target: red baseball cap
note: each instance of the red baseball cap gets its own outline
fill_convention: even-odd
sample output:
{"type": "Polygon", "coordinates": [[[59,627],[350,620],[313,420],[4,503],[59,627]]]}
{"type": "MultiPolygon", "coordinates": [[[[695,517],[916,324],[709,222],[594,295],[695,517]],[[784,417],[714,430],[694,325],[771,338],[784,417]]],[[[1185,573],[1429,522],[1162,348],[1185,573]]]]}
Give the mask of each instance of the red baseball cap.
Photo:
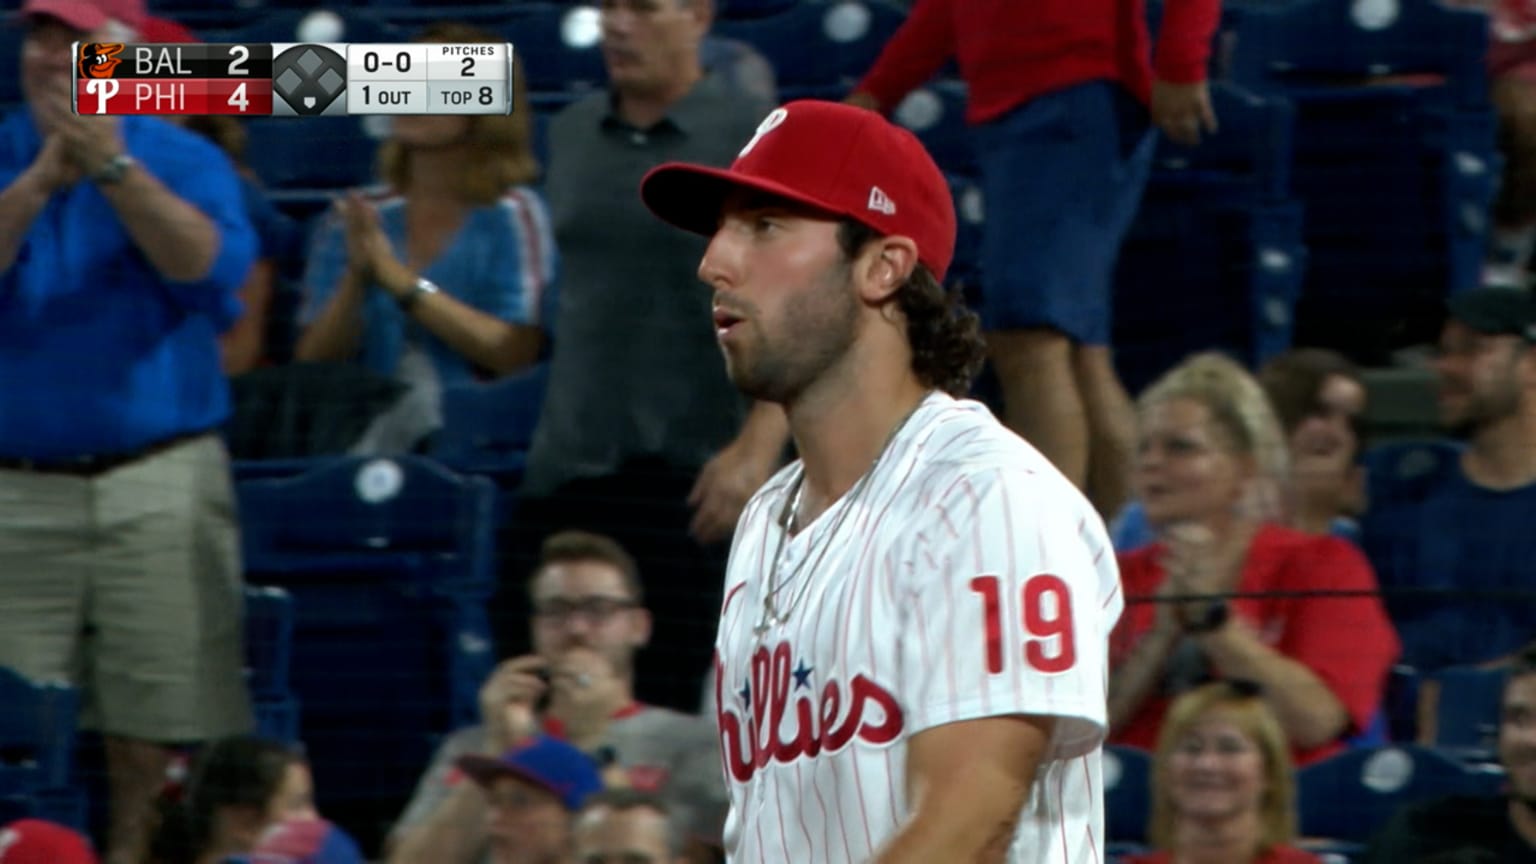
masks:
{"type": "Polygon", "coordinates": [[[89,843],[83,836],[67,827],[39,820],[27,819],[11,823],[0,830],[0,864],[97,864],[98,860],[89,843]]]}
{"type": "Polygon", "coordinates": [[[101,29],[110,20],[137,28],[147,15],[145,0],[25,0],[20,13],[25,16],[42,15],[53,17],[78,30],[87,32],[101,29]]]}
{"type": "Polygon", "coordinates": [[[734,189],[756,190],[862,223],[881,234],[907,236],[916,243],[919,258],[941,281],[950,265],[956,240],[956,216],[947,181],[923,145],[912,133],[870,110],[835,102],[805,100],[790,102],[767,115],[728,170],[689,163],[664,163],[645,174],[640,191],[644,203],[662,220],[690,232],[711,236],[716,232],[724,200],[734,189]]]}
{"type": "Polygon", "coordinates": [[[137,38],[146,43],[200,43],[201,39],[189,29],[172,19],[152,15],[145,17],[137,28],[137,38]]]}

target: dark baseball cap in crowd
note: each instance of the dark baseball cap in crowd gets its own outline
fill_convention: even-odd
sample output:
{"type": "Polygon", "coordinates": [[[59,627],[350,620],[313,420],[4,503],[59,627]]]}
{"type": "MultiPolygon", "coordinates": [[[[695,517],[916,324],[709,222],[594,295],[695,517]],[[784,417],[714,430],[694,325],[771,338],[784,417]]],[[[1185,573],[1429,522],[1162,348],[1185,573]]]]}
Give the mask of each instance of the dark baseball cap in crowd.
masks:
{"type": "Polygon", "coordinates": [[[322,819],[298,819],[284,821],[265,832],[254,850],[247,854],[227,857],[222,864],[366,864],[367,860],[353,839],[330,822],[322,819]]]}
{"type": "Polygon", "coordinates": [[[73,28],[83,31],[95,31],[105,26],[110,19],[135,28],[139,27],[147,16],[145,0],[25,0],[20,11],[23,16],[41,15],[56,18],[73,28]]]}
{"type": "Polygon", "coordinates": [[[26,819],[13,822],[0,829],[0,864],[98,864],[98,859],[88,840],[76,831],[61,825],[34,819],[26,819]]]}
{"type": "Polygon", "coordinates": [[[597,762],[589,755],[570,744],[549,736],[539,736],[522,745],[509,750],[499,758],[475,755],[462,756],[457,760],[456,766],[480,785],[489,788],[502,778],[518,778],[546,790],[559,798],[565,807],[572,812],[579,810],[587,798],[602,790],[603,783],[597,762]]]}
{"type": "Polygon", "coordinates": [[[767,115],[728,170],[676,161],[649,170],[641,183],[641,199],[660,219],[684,230],[710,237],[717,230],[724,200],[735,190],[755,190],[829,214],[858,221],[882,235],[911,237],[917,247],[919,260],[942,280],[952,260],[956,239],[956,214],[947,181],[925,148],[911,132],[866,109],[833,102],[802,100],[788,103],[767,115]]]}
{"type": "Polygon", "coordinates": [[[1517,335],[1531,342],[1536,342],[1536,301],[1527,290],[1519,289],[1481,287],[1452,294],[1447,303],[1449,314],[1452,319],[1479,333],[1487,335],[1517,335]]]}

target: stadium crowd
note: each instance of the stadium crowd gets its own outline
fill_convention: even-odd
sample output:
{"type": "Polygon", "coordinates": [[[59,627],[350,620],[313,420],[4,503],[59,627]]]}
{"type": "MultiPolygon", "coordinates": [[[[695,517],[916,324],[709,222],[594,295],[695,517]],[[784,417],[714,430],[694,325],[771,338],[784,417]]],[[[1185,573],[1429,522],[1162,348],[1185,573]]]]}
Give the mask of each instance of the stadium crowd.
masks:
{"type": "MultiPolygon", "coordinates": [[[[0,863],[197,864],[378,861],[393,864],[669,864],[723,860],[729,803],[716,718],[715,637],[733,531],[750,497],[792,457],[785,412],[739,394],[721,361],[711,290],[699,281],[707,239],[669,229],[640,200],[641,178],[665,161],[727,166],[772,131],[779,70],[752,45],[714,32],[725,0],[602,0],[597,9],[605,84],[550,111],[535,107],[518,73],[511,115],[391,117],[365,187],[336,190],[320,215],[287,213],[247,150],[244,124],[228,118],[83,117],[71,112],[75,43],[196,41],[197,34],[139,0],[24,0],[18,13],[20,103],[0,123],[0,663],[28,683],[66,682],[81,695],[80,728],[100,738],[100,797],[76,819],[48,814],[19,791],[0,835],[0,863]],[[250,681],[237,467],[275,452],[319,463],[431,457],[455,421],[448,394],[516,380],[534,420],[514,478],[499,474],[493,597],[475,599],[497,656],[452,724],[431,730],[434,752],[390,813],[331,806],[321,759],[353,764],[400,759],[361,730],[327,754],[263,729],[250,681]]],[[[1223,10],[1217,0],[1164,0],[1154,35],[1141,0],[914,0],[870,67],[836,98],[897,119],[907,95],[952,68],[967,87],[966,133],[986,207],[972,281],[946,286],[976,306],[989,354],[978,397],[1091,499],[1115,543],[1126,610],[1109,637],[1105,751],[1150,767],[1107,780],[1108,854],[1129,864],[1536,861],[1536,340],[1536,304],[1528,290],[1536,211],[1536,5],[1510,0],[1462,11],[1486,18],[1488,87],[1503,162],[1480,284],[1446,294],[1428,375],[1440,431],[1431,441],[1373,439],[1371,374],[1346,344],[1295,344],[1261,358],[1200,344],[1129,394],[1113,350],[1116,266],[1164,147],[1197,148],[1222,130],[1210,82],[1223,10]],[[1308,808],[1352,809],[1351,795],[1410,787],[1361,837],[1315,832],[1308,808]],[[1415,787],[1385,754],[1442,764],[1456,782],[1415,787]],[[1347,792],[1306,779],[1352,765],[1347,792]],[[1483,731],[1478,747],[1446,746],[1470,726],[1483,731]]],[[[425,44],[505,41],[481,23],[443,18],[412,29],[425,44]]],[[[327,673],[345,678],[371,662],[361,655],[327,673]]]]}

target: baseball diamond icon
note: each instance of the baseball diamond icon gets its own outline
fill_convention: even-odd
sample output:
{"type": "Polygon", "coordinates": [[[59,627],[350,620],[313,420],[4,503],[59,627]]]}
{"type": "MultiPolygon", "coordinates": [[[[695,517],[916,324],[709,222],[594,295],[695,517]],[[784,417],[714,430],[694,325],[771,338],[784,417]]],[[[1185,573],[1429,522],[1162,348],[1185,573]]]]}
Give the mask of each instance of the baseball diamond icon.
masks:
{"type": "Polygon", "coordinates": [[[274,102],[274,114],[287,114],[303,116],[317,116],[346,114],[345,88],[346,62],[340,54],[325,45],[303,44],[289,47],[273,59],[273,92],[281,99],[281,104],[274,102]]]}

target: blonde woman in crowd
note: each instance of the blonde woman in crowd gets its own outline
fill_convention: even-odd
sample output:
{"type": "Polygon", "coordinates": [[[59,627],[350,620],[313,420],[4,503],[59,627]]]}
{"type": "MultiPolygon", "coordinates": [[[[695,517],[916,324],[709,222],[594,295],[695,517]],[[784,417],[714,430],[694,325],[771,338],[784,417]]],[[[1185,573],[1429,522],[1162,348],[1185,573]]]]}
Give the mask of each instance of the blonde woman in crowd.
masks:
{"type": "Polygon", "coordinates": [[[1123,864],[1317,864],[1318,858],[1292,846],[1297,828],[1293,771],[1287,737],[1254,684],[1240,680],[1204,685],[1174,701],[1159,737],[1153,768],[1150,837],[1154,852],[1128,858],[1123,864]]]}
{"type": "MultiPolygon", "coordinates": [[[[386,186],[377,195],[350,194],[319,230],[306,272],[297,359],[308,361],[358,361],[379,374],[394,377],[411,387],[411,393],[361,447],[376,451],[408,449],[439,425],[441,388],[508,374],[535,363],[542,351],[544,312],[558,259],[545,202],[532,186],[539,174],[532,150],[531,118],[521,72],[514,69],[512,114],[504,116],[402,116],[393,118],[391,137],[381,147],[378,165],[386,186]]],[[[415,41],[430,43],[499,43],[494,33],[449,22],[428,27],[415,41]]]]}
{"type": "Polygon", "coordinates": [[[1303,533],[1280,523],[1279,486],[1288,471],[1286,442],[1266,395],[1248,371],[1223,355],[1196,354],[1155,383],[1138,401],[1138,452],[1132,481],[1158,539],[1151,545],[1119,555],[1128,608],[1112,638],[1110,716],[1114,743],[1150,749],[1158,738],[1170,700],[1211,680],[1242,678],[1259,682],[1299,763],[1336,753],[1345,738],[1370,726],[1399,644],[1377,597],[1375,576],[1363,556],[1344,539],[1303,533]]]}

